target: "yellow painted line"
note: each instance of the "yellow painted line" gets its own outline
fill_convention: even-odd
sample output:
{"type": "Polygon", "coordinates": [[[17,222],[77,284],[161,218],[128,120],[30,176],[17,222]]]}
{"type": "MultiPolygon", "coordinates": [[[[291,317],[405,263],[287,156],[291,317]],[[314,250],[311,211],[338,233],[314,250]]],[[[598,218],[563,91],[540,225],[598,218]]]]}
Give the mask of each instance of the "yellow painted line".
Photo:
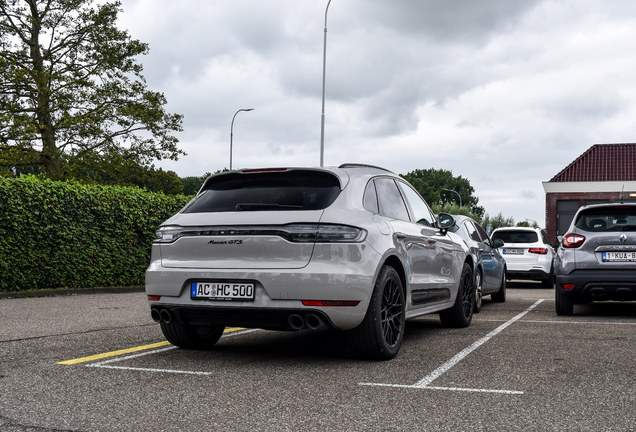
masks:
{"type": "Polygon", "coordinates": [[[57,363],[58,364],[62,364],[69,365],[81,363],[120,355],[160,347],[171,344],[167,341],[163,342],[147,345],[126,349],[104,353],[86,357],[69,360],[57,363]]]}
{"type": "MultiPolygon", "coordinates": [[[[117,356],[134,352],[146,350],[166,346],[171,344],[167,341],[157,343],[141,346],[120,350],[80,358],[59,362],[57,364],[71,365],[105,358],[117,356]]],[[[224,334],[233,332],[243,330],[243,328],[228,328],[224,330],[224,334]]]]}

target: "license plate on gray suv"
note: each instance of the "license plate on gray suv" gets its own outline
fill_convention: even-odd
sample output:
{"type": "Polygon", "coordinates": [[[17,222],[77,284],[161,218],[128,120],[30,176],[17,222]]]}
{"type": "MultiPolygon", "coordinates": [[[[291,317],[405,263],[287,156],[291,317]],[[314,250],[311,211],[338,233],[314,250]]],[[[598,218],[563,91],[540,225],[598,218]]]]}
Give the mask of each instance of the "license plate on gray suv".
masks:
{"type": "Polygon", "coordinates": [[[192,282],[191,287],[191,299],[198,299],[219,300],[234,301],[254,301],[255,295],[255,288],[253,283],[234,283],[212,282],[192,282]]]}
{"type": "Polygon", "coordinates": [[[603,252],[602,257],[602,262],[636,262],[636,252],[603,252]]]}

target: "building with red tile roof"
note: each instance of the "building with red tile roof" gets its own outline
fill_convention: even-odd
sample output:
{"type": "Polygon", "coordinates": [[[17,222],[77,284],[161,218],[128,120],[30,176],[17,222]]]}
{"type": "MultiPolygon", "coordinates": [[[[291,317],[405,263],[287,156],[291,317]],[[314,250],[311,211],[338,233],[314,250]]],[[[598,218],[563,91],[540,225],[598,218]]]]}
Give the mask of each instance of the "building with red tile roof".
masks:
{"type": "Polygon", "coordinates": [[[551,241],[556,241],[557,236],[566,234],[568,228],[578,208],[584,205],[595,204],[606,202],[636,201],[636,154],[636,143],[625,143],[623,144],[595,144],[547,182],[543,182],[543,186],[546,193],[546,231],[551,241]]]}

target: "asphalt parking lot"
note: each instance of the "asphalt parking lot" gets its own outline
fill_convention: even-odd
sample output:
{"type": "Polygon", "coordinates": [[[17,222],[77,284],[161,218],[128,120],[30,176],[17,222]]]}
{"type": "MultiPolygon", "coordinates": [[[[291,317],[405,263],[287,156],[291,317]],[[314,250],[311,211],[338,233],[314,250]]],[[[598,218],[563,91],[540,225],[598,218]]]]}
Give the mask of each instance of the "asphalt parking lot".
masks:
{"type": "Polygon", "coordinates": [[[494,304],[485,298],[483,308],[467,329],[450,329],[442,327],[436,314],[408,322],[403,348],[392,362],[372,362],[353,359],[340,332],[304,332],[292,333],[230,329],[212,351],[203,352],[181,350],[166,343],[157,324],[151,320],[144,293],[100,294],[0,300],[0,431],[199,431],[220,430],[325,431],[636,431],[636,303],[601,303],[575,307],[574,317],[559,317],[554,312],[554,292],[532,283],[510,283],[506,304],[494,304]]]}

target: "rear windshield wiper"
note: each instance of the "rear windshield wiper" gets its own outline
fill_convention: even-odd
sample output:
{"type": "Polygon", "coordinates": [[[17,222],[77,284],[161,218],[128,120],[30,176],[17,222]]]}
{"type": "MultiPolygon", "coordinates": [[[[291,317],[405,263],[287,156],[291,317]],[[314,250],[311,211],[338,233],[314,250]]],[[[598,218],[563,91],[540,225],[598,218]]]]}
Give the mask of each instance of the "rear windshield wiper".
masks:
{"type": "Polygon", "coordinates": [[[632,225],[627,225],[622,227],[622,231],[634,231],[636,230],[636,226],[632,225]]]}
{"type": "Polygon", "coordinates": [[[236,205],[236,211],[262,210],[286,210],[290,209],[292,210],[299,209],[303,209],[303,206],[295,205],[287,205],[271,203],[241,203],[236,205]]]}

